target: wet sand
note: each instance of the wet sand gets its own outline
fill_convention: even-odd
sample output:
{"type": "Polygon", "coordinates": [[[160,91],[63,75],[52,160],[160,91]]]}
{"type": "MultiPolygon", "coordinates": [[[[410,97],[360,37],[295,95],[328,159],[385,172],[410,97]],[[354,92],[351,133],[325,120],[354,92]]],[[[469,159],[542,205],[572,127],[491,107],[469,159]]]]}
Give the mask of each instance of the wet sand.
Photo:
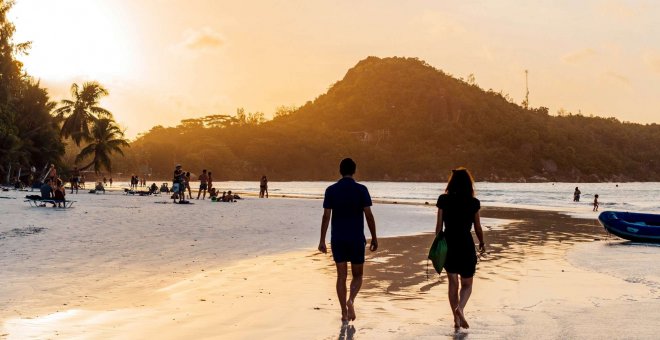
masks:
{"type": "MultiPolygon", "coordinates": [[[[40,296],[37,283],[30,284],[36,297],[51,299],[37,304],[15,300],[11,307],[22,306],[20,313],[5,311],[0,337],[12,339],[43,339],[52,338],[97,339],[101,338],[134,339],[156,338],[163,339],[202,338],[216,339],[443,339],[447,338],[504,339],[534,338],[547,339],[657,338],[660,296],[656,282],[630,280],[590,269],[585,256],[591,256],[609,247],[627,247],[626,243],[606,235],[595,220],[574,219],[557,213],[516,209],[484,208],[481,216],[516,222],[484,229],[489,253],[478,264],[473,294],[465,313],[472,328],[454,333],[446,295],[447,288],[446,275],[436,275],[425,259],[433,234],[381,238],[379,251],[368,254],[363,290],[355,303],[359,319],[347,326],[341,324],[334,289],[334,265],[330,256],[315,252],[319,215],[305,200],[284,200],[280,203],[255,200],[228,207],[245,210],[250,204],[299,217],[298,223],[309,223],[309,236],[302,237],[307,247],[297,250],[278,250],[263,254],[244,250],[246,256],[238,256],[245,245],[233,234],[239,247],[226,261],[218,261],[212,250],[214,243],[203,243],[202,236],[219,244],[231,230],[216,234],[206,226],[190,229],[190,238],[172,245],[163,245],[163,255],[181,257],[180,261],[167,265],[150,258],[130,257],[136,264],[119,260],[84,271],[92,277],[50,282],[49,291],[40,296]],[[60,293],[52,294],[53,287],[60,289],[60,293]],[[194,245],[199,253],[189,251],[194,245]]],[[[410,214],[421,208],[397,206],[394,216],[379,216],[389,219],[410,214]]],[[[433,213],[420,212],[415,221],[432,225],[433,213]]],[[[46,278],[66,276],[66,265],[51,269],[57,274],[46,278]]],[[[225,216],[247,214],[249,210],[224,211],[225,216]]],[[[9,291],[24,297],[24,287],[9,291]]],[[[138,237],[154,237],[153,232],[138,237]]],[[[283,228],[283,221],[272,221],[283,228]]],[[[256,221],[241,220],[250,225],[256,221]]]]}
{"type": "MultiPolygon", "coordinates": [[[[599,273],[583,266],[592,262],[587,256],[595,258],[612,247],[622,248],[641,247],[648,254],[660,260],[660,248],[652,245],[633,244],[605,233],[597,221],[571,218],[554,212],[498,208],[484,208],[481,215],[488,217],[513,219],[518,221],[499,228],[486,228],[487,254],[481,257],[474,283],[474,290],[465,312],[471,327],[455,332],[453,328],[453,318],[448,304],[446,272],[439,276],[424,258],[433,239],[432,234],[382,239],[381,251],[368,257],[361,302],[363,318],[353,326],[354,338],[381,339],[441,339],[445,338],[506,339],[656,339],[659,330],[660,284],[658,269],[642,270],[651,280],[640,280],[599,273]]],[[[617,262],[634,264],[639,261],[632,256],[618,258],[617,262]]],[[[330,266],[327,270],[328,277],[333,273],[330,266]]],[[[625,248],[621,254],[628,255],[625,248]]]]}

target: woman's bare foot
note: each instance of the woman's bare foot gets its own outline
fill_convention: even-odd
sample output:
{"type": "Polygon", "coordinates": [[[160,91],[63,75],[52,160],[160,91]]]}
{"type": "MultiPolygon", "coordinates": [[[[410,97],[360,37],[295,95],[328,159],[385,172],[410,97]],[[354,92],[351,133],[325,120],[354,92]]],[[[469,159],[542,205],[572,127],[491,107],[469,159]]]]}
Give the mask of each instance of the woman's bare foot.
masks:
{"type": "Polygon", "coordinates": [[[457,307],[455,310],[455,315],[458,316],[458,317],[460,321],[460,326],[467,329],[468,327],[469,329],[469,325],[464,316],[463,312],[460,307],[457,307]]]}
{"type": "Polygon", "coordinates": [[[346,304],[347,306],[348,313],[347,314],[348,318],[350,321],[354,321],[356,319],[356,315],[354,307],[354,302],[350,300],[348,300],[346,304]]]}

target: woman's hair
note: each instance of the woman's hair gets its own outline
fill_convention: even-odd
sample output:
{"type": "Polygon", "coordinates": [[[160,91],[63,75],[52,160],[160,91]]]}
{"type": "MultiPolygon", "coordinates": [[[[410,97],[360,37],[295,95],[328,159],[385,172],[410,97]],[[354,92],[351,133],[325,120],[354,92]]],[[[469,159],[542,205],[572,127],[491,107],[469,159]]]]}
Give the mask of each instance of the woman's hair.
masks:
{"type": "Polygon", "coordinates": [[[459,168],[452,170],[449,178],[445,193],[455,195],[461,196],[474,197],[474,187],[473,185],[474,181],[472,176],[466,168],[460,167],[459,168]]]}

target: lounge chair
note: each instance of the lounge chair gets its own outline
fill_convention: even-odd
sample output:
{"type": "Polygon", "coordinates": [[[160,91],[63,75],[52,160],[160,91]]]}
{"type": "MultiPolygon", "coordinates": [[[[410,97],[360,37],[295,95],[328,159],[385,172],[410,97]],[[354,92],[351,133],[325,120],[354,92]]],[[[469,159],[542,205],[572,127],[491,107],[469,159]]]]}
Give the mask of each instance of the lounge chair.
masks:
{"type": "Polygon", "coordinates": [[[31,207],[46,207],[46,204],[52,204],[56,206],[60,204],[64,204],[62,208],[71,208],[76,201],[68,200],[58,200],[50,198],[46,199],[39,197],[35,195],[28,195],[24,201],[24,202],[28,202],[31,207]]]}

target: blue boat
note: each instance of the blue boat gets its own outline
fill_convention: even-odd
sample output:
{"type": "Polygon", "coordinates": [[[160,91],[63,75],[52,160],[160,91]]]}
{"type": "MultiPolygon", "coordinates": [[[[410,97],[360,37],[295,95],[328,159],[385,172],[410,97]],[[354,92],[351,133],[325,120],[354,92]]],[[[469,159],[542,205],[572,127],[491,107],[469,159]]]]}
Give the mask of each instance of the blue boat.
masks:
{"type": "Polygon", "coordinates": [[[598,218],[600,222],[607,231],[617,236],[631,241],[640,242],[649,242],[660,243],[660,215],[654,214],[609,211],[605,211],[600,214],[598,218]]]}

